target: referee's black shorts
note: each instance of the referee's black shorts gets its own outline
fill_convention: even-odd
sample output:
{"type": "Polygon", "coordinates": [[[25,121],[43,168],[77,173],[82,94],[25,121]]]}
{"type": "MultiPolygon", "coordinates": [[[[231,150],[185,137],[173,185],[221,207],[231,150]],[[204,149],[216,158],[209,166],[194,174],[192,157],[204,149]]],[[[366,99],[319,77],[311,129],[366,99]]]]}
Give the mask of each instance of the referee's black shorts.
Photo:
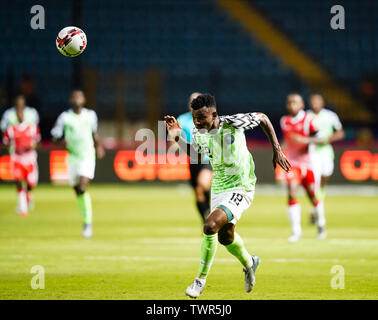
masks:
{"type": "Polygon", "coordinates": [[[197,179],[199,174],[201,170],[206,169],[212,171],[212,168],[210,164],[209,163],[207,164],[190,164],[190,166],[189,167],[191,176],[190,177],[190,182],[193,188],[195,188],[197,185],[197,179]]]}

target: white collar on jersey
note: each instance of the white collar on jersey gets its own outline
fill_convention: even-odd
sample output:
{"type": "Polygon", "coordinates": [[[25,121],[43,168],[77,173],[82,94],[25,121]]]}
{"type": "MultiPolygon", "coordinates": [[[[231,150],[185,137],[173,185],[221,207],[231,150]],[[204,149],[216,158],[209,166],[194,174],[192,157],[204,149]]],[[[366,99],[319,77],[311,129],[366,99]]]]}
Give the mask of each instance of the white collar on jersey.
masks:
{"type": "Polygon", "coordinates": [[[19,121],[17,124],[18,129],[22,130],[22,131],[26,129],[28,125],[28,123],[24,121],[20,123],[19,121]]]}
{"type": "Polygon", "coordinates": [[[80,115],[84,112],[86,111],[83,109],[87,109],[84,107],[82,107],[80,113],[79,114],[75,113],[75,112],[72,107],[71,109],[70,107],[69,112],[70,112],[76,115],[80,115]]]}
{"type": "Polygon", "coordinates": [[[324,107],[317,113],[316,113],[311,110],[310,109],[311,115],[315,116],[315,117],[328,112],[327,111],[324,107]]]}
{"type": "Polygon", "coordinates": [[[290,121],[291,123],[295,123],[302,120],[304,117],[306,113],[303,109],[301,110],[300,110],[296,116],[292,117],[291,117],[290,121]]]}

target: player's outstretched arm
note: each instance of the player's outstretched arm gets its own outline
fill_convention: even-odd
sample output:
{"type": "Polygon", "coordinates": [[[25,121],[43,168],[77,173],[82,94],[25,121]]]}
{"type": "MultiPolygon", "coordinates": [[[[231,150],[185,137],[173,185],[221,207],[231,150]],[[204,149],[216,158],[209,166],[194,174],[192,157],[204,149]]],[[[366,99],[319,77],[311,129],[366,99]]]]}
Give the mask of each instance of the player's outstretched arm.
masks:
{"type": "Polygon", "coordinates": [[[93,135],[94,144],[96,151],[96,155],[98,159],[102,159],[105,155],[105,151],[101,142],[100,136],[99,136],[98,132],[94,132],[93,135]]]}
{"type": "Polygon", "coordinates": [[[35,128],[35,133],[33,139],[34,137],[33,142],[31,148],[31,149],[35,150],[40,146],[41,138],[40,129],[38,125],[36,123],[35,128]]]}
{"type": "Polygon", "coordinates": [[[338,129],[340,130],[337,130],[329,137],[328,142],[331,143],[338,141],[343,140],[345,136],[345,133],[343,129],[338,129]]]}
{"type": "Polygon", "coordinates": [[[264,132],[268,138],[272,146],[273,152],[273,165],[275,169],[277,164],[286,171],[290,171],[291,165],[282,151],[281,147],[278,141],[275,131],[271,122],[267,116],[263,113],[258,113],[260,117],[260,125],[264,132]]]}
{"type": "Polygon", "coordinates": [[[9,150],[11,143],[9,135],[9,130],[6,129],[3,136],[2,141],[2,142],[4,146],[8,151],[9,153],[9,150]]]}
{"type": "Polygon", "coordinates": [[[298,134],[294,134],[294,133],[290,135],[290,139],[295,142],[305,144],[312,144],[323,145],[334,142],[340,140],[344,139],[344,131],[340,132],[336,132],[329,137],[319,137],[316,132],[311,134],[311,136],[307,137],[298,134]]]}
{"type": "Polygon", "coordinates": [[[197,157],[198,160],[198,152],[193,148],[192,144],[186,142],[186,141],[181,135],[181,133],[182,129],[180,124],[175,118],[175,117],[167,115],[164,119],[166,123],[166,127],[169,134],[179,145],[182,150],[184,150],[189,157],[197,157]]]}
{"type": "Polygon", "coordinates": [[[59,137],[52,135],[52,137],[51,142],[56,145],[59,145],[65,148],[66,148],[66,142],[64,138],[64,136],[59,137]]]}
{"type": "Polygon", "coordinates": [[[344,130],[341,129],[334,132],[331,136],[327,137],[310,136],[309,138],[297,136],[295,137],[296,141],[298,141],[302,143],[309,143],[307,144],[313,143],[319,145],[324,145],[326,144],[335,142],[343,139],[345,135],[344,130]]]}
{"type": "Polygon", "coordinates": [[[66,144],[64,138],[64,123],[63,114],[61,114],[58,118],[56,122],[50,132],[52,137],[51,142],[52,140],[52,143],[61,145],[66,148],[66,144]]]}

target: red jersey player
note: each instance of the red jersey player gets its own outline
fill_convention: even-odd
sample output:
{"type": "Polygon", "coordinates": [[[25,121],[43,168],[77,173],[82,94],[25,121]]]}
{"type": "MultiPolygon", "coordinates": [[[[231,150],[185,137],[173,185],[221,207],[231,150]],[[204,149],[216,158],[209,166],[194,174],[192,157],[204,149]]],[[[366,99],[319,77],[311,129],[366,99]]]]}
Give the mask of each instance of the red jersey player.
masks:
{"type": "Polygon", "coordinates": [[[280,122],[284,137],[284,145],[287,153],[287,157],[292,165],[292,170],[285,174],[288,187],[288,214],[292,229],[292,235],[288,238],[289,242],[294,242],[298,241],[302,234],[300,218],[301,214],[300,209],[300,205],[297,200],[297,194],[298,186],[302,185],[314,207],[314,211],[317,215],[318,231],[318,238],[323,239],[326,237],[325,226],[324,204],[317,198],[316,193],[318,185],[315,177],[313,164],[310,155],[310,143],[316,143],[320,138],[315,137],[317,131],[310,116],[304,110],[304,103],[302,98],[299,94],[293,93],[288,95],[286,105],[289,115],[283,116],[280,122]]]}
{"type": "Polygon", "coordinates": [[[31,124],[24,122],[24,113],[22,109],[17,109],[17,115],[18,123],[7,128],[3,137],[3,143],[14,151],[11,154],[11,165],[18,192],[18,211],[23,217],[27,217],[28,209],[32,204],[30,191],[36,186],[38,179],[38,174],[37,155],[35,148],[40,139],[39,127],[35,124],[31,124]],[[26,183],[26,188],[22,185],[24,180],[26,183]]]}

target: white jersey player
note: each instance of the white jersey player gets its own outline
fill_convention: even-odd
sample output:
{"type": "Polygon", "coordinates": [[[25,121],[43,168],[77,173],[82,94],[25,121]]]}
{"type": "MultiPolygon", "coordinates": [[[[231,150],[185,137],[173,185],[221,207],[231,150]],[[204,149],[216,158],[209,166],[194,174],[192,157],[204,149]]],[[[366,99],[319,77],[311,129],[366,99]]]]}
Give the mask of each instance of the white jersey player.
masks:
{"type": "Polygon", "coordinates": [[[39,125],[39,117],[38,113],[36,109],[25,105],[25,100],[24,96],[20,94],[15,97],[15,105],[4,112],[1,119],[0,124],[0,128],[3,133],[5,132],[7,128],[18,123],[17,112],[18,108],[23,110],[24,118],[25,123],[39,125]]]}
{"type": "MultiPolygon", "coordinates": [[[[310,108],[312,109],[307,112],[312,118],[318,130],[318,137],[326,138],[326,143],[317,144],[313,146],[312,154],[314,161],[316,164],[315,173],[317,174],[320,181],[320,186],[318,190],[320,199],[324,200],[325,196],[324,188],[330,177],[333,173],[334,167],[334,151],[331,143],[344,139],[344,133],[342,125],[338,116],[336,113],[328,109],[324,108],[325,103],[321,94],[314,94],[310,96],[310,108]]],[[[312,213],[312,223],[315,223],[315,217],[312,213]]]]}
{"type": "Polygon", "coordinates": [[[90,195],[87,189],[88,183],[94,178],[96,154],[100,160],[104,155],[104,152],[97,129],[97,116],[95,112],[84,107],[86,104],[86,98],[83,91],[79,90],[74,90],[71,94],[70,99],[71,109],[64,112],[59,116],[54,127],[51,131],[54,143],[64,139],[66,148],[68,151],[68,164],[70,176],[70,183],[77,195],[77,202],[83,221],[83,235],[86,239],[92,237],[92,203],[90,195]]]}

